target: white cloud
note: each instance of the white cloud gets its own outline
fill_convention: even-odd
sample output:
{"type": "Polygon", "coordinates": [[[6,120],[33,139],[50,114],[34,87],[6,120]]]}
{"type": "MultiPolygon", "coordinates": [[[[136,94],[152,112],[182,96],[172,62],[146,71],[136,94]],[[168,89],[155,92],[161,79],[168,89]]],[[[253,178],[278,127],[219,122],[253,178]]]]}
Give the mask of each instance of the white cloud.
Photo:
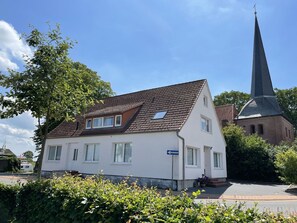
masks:
{"type": "Polygon", "coordinates": [[[0,70],[6,70],[7,68],[14,69],[18,69],[18,66],[15,60],[22,62],[24,61],[24,56],[27,56],[31,57],[32,55],[32,51],[30,47],[21,39],[20,38],[20,34],[15,30],[13,26],[2,20],[0,20],[0,70]]]}
{"type": "Polygon", "coordinates": [[[0,122],[0,146],[1,148],[5,141],[6,143],[7,148],[11,149],[16,155],[19,155],[28,150],[34,151],[35,149],[35,145],[32,139],[32,138],[34,134],[35,126],[37,121],[33,118],[29,112],[27,112],[23,114],[13,118],[7,119],[1,119],[0,122]]]}
{"type": "Polygon", "coordinates": [[[206,16],[208,15],[212,17],[218,17],[216,16],[222,17],[220,16],[237,13],[244,15],[247,13],[251,14],[252,12],[252,5],[247,2],[235,0],[186,0],[186,11],[187,9],[189,15],[193,17],[200,16],[206,16]],[[250,7],[249,11],[247,8],[250,7]]]}

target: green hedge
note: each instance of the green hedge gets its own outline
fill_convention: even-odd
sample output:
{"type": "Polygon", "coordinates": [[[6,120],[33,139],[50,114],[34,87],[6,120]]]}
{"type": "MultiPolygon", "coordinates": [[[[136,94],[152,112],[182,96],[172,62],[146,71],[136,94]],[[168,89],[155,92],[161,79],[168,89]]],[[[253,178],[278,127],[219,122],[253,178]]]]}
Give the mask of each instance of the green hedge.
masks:
{"type": "Polygon", "coordinates": [[[204,222],[297,222],[297,217],[285,218],[282,214],[274,215],[270,213],[260,213],[254,208],[243,210],[242,205],[238,204],[233,206],[214,204],[203,205],[194,203],[193,197],[189,197],[186,193],[176,196],[171,195],[171,192],[166,192],[165,196],[160,195],[155,189],[139,188],[136,184],[128,185],[125,181],[117,185],[101,179],[83,179],[67,176],[62,178],[32,182],[25,185],[19,190],[11,187],[14,195],[17,195],[17,206],[6,203],[9,210],[12,207],[16,207],[13,212],[15,217],[14,222],[24,223],[27,222],[67,223],[100,222],[204,222]]]}
{"type": "Polygon", "coordinates": [[[12,185],[6,185],[0,184],[0,223],[4,223],[8,222],[12,220],[14,216],[13,213],[16,207],[16,199],[18,192],[20,188],[18,185],[10,186],[12,185]]]}

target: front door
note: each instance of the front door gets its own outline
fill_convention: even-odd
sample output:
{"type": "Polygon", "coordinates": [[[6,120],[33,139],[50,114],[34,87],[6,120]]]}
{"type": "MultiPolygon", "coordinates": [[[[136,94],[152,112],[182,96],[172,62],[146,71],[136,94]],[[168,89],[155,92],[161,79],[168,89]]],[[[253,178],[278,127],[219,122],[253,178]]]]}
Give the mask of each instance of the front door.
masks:
{"type": "Polygon", "coordinates": [[[205,176],[210,177],[211,177],[211,147],[204,146],[204,172],[205,176]]]}
{"type": "Polygon", "coordinates": [[[68,149],[68,153],[67,168],[70,171],[77,170],[78,166],[78,155],[79,151],[78,147],[78,143],[69,143],[68,149]]]}

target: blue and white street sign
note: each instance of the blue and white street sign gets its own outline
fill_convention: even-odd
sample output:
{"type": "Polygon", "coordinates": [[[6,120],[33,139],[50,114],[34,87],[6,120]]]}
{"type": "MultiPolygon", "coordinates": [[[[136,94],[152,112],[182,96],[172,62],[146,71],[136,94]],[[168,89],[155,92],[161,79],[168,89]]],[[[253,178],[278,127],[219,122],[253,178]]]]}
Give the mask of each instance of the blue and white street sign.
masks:
{"type": "Polygon", "coordinates": [[[179,155],[179,151],[177,150],[167,150],[167,155],[179,155]]]}

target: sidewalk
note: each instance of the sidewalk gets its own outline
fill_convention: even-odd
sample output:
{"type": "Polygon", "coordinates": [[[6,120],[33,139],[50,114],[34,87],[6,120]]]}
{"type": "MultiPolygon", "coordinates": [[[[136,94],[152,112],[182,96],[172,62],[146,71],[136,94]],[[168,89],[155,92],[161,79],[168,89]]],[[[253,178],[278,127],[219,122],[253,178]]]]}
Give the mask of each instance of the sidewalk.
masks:
{"type": "Polygon", "coordinates": [[[191,188],[187,191],[190,193],[197,190],[201,190],[201,195],[198,196],[197,199],[217,199],[222,200],[255,201],[297,201],[297,188],[295,187],[293,188],[288,185],[276,184],[264,184],[244,182],[230,182],[230,185],[223,187],[213,188],[209,187],[201,188],[191,188]]]}

